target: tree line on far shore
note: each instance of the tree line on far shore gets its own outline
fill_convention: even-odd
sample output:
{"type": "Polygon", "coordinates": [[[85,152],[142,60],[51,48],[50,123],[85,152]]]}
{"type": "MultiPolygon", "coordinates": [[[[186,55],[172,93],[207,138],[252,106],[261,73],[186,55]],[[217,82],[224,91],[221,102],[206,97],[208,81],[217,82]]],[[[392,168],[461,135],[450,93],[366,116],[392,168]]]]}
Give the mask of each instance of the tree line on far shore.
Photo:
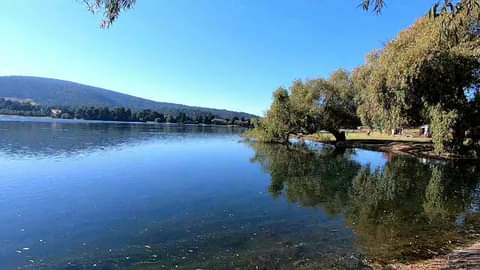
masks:
{"type": "Polygon", "coordinates": [[[189,114],[182,112],[163,113],[151,110],[134,111],[128,108],[120,107],[116,108],[100,107],[80,107],[76,108],[64,107],[47,107],[36,104],[30,101],[0,98],[0,114],[8,115],[39,116],[67,119],[77,119],[90,120],[111,121],[134,122],[146,122],[169,123],[219,125],[236,125],[246,127],[251,127],[251,120],[247,118],[243,118],[234,117],[231,119],[224,119],[209,113],[205,114],[197,113],[189,114]]]}
{"type": "Polygon", "coordinates": [[[262,141],[288,143],[289,134],[309,134],[322,130],[330,131],[339,142],[346,139],[341,129],[350,129],[362,125],[385,132],[395,129],[429,124],[432,134],[432,139],[436,153],[480,153],[480,141],[478,129],[480,120],[480,6],[468,9],[460,7],[468,1],[461,1],[454,14],[446,9],[436,16],[424,16],[381,49],[373,52],[368,55],[365,63],[351,71],[341,69],[336,71],[328,78],[294,81],[288,89],[281,87],[274,92],[271,107],[263,118],[255,123],[256,128],[249,134],[262,141]]]}

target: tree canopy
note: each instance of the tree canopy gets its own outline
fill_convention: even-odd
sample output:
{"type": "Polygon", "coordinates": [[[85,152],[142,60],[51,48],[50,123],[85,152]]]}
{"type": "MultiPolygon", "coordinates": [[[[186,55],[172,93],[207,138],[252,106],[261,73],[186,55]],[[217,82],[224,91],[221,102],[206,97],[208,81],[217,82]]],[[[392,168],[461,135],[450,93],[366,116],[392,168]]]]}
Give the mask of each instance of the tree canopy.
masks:
{"type": "Polygon", "coordinates": [[[288,90],[281,88],[274,92],[272,105],[264,118],[258,123],[255,136],[261,140],[265,141],[286,143],[290,134],[310,134],[320,130],[326,130],[333,134],[338,141],[345,140],[345,135],[339,130],[342,128],[353,128],[360,124],[360,121],[356,114],[356,104],[353,83],[350,75],[347,71],[340,69],[333,73],[328,80],[322,78],[304,81],[296,80],[288,90]]]}
{"type": "Polygon", "coordinates": [[[370,55],[365,64],[356,69],[353,73],[354,84],[359,94],[359,101],[358,113],[364,124],[382,129],[388,129],[406,126],[414,126],[426,123],[432,123],[433,130],[444,134],[440,137],[448,137],[449,130],[456,132],[455,137],[462,141],[466,129],[479,124],[471,122],[472,108],[480,87],[480,37],[478,31],[479,21],[465,10],[459,12],[451,23],[456,25],[455,35],[445,36],[443,26],[444,20],[450,20],[448,13],[435,18],[425,17],[420,19],[411,27],[402,32],[381,50],[370,55]],[[446,117],[438,117],[439,113],[446,117]]]}

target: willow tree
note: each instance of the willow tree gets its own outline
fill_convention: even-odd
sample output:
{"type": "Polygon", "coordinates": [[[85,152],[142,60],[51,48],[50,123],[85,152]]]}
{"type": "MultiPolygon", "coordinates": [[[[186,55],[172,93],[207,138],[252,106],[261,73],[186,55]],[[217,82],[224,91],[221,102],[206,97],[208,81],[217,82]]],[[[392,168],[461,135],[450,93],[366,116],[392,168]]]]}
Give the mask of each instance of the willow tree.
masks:
{"type": "Polygon", "coordinates": [[[320,130],[325,130],[334,135],[336,141],[343,141],[346,139],[345,134],[340,130],[346,128],[354,128],[360,123],[359,119],[356,115],[356,102],[353,85],[350,74],[344,70],[338,70],[332,74],[328,80],[322,78],[313,80],[299,81],[301,80],[294,81],[292,85],[288,90],[281,88],[274,93],[272,105],[265,116],[251,133],[252,136],[263,141],[288,143],[288,139],[291,134],[311,134],[320,130]]]}
{"type": "Polygon", "coordinates": [[[375,51],[367,55],[365,64],[353,70],[352,75],[353,86],[356,94],[357,110],[357,114],[360,119],[362,124],[369,127],[371,130],[376,129],[380,129],[383,127],[384,117],[381,100],[377,100],[380,96],[370,87],[373,85],[370,81],[374,79],[372,75],[374,70],[378,68],[378,62],[381,52],[379,51],[375,51]]]}
{"type": "Polygon", "coordinates": [[[283,88],[278,88],[273,94],[273,101],[270,108],[264,117],[254,124],[255,128],[250,132],[250,136],[254,137],[259,140],[267,142],[288,143],[289,136],[293,131],[293,125],[292,121],[290,99],[288,91],[283,88]]]}
{"type": "MultiPolygon", "coordinates": [[[[453,132],[456,139],[451,142],[459,145],[466,130],[474,124],[469,122],[468,113],[466,109],[472,106],[469,96],[472,92],[477,92],[480,87],[480,41],[479,20],[469,11],[461,10],[450,23],[456,26],[455,35],[445,36],[444,25],[445,20],[451,20],[450,15],[446,13],[436,18],[426,17],[419,19],[413,26],[402,32],[393,40],[386,45],[377,58],[371,59],[363,66],[354,72],[355,85],[363,87],[362,92],[363,100],[359,107],[360,114],[365,122],[371,121],[381,128],[387,129],[404,126],[410,126],[432,122],[434,131],[453,132]],[[365,115],[370,112],[370,119],[366,119],[365,115]],[[447,117],[437,117],[442,114],[447,117]]],[[[449,143],[439,140],[436,149],[446,149],[439,144],[449,143]]],[[[437,138],[446,137],[445,133],[437,138]]],[[[480,13],[478,8],[475,12],[480,13]]]]}
{"type": "Polygon", "coordinates": [[[269,142],[284,143],[288,143],[290,135],[301,133],[312,133],[317,130],[318,112],[316,104],[319,98],[318,93],[312,86],[312,82],[303,82],[299,80],[293,83],[289,90],[282,88],[278,88],[273,94],[273,101],[264,118],[257,122],[254,130],[250,132],[250,136],[262,141],[269,142]]]}
{"type": "Polygon", "coordinates": [[[318,104],[320,116],[318,125],[320,129],[330,132],[335,138],[337,142],[346,140],[345,133],[340,130],[345,129],[355,128],[361,123],[356,113],[357,105],[355,92],[351,78],[350,73],[343,69],[339,69],[332,74],[327,81],[319,80],[317,85],[320,99],[318,104]]]}

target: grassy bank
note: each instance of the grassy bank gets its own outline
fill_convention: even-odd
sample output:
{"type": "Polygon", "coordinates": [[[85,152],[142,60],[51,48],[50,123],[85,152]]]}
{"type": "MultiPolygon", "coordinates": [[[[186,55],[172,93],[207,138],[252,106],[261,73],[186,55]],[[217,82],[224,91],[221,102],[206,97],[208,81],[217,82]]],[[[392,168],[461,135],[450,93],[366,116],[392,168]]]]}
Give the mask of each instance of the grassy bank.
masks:
{"type": "Polygon", "coordinates": [[[393,135],[377,132],[373,132],[369,134],[365,132],[346,132],[346,141],[338,143],[335,140],[334,136],[326,132],[321,132],[319,133],[303,136],[297,136],[297,138],[319,142],[333,144],[344,147],[351,148],[359,148],[377,151],[388,152],[399,154],[404,154],[416,157],[443,160],[477,160],[473,156],[448,153],[439,154],[435,153],[431,138],[407,135],[393,135]]]}
{"type": "MultiPolygon", "coordinates": [[[[383,133],[377,132],[372,132],[369,134],[365,132],[346,132],[347,141],[367,141],[371,140],[376,141],[380,141],[403,142],[414,142],[429,143],[431,142],[431,138],[415,136],[395,135],[391,135],[383,133]]],[[[330,142],[334,142],[335,140],[334,136],[329,133],[325,132],[319,132],[321,133],[312,134],[304,137],[310,139],[317,141],[330,142]]]]}

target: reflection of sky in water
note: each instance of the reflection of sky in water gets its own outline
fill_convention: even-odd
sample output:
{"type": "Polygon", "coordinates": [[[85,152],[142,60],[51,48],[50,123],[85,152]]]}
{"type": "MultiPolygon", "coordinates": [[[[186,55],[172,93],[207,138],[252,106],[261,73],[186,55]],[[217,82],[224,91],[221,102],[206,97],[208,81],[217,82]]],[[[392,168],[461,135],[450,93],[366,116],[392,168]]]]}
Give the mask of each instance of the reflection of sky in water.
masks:
{"type": "Polygon", "coordinates": [[[190,137],[202,138],[215,136],[219,137],[238,133],[238,129],[217,129],[209,127],[180,126],[172,125],[158,125],[131,123],[107,123],[95,121],[68,120],[56,119],[52,122],[47,119],[23,118],[19,122],[13,121],[19,117],[0,117],[0,155],[5,155],[10,159],[21,159],[30,158],[34,159],[45,158],[62,158],[74,155],[82,155],[97,151],[103,151],[107,148],[120,148],[155,140],[165,143],[172,141],[186,140],[190,137]]]}
{"type": "Polygon", "coordinates": [[[369,166],[372,170],[379,169],[385,168],[384,167],[387,162],[386,155],[386,153],[382,152],[378,152],[365,150],[361,149],[355,149],[354,153],[351,157],[353,160],[357,162],[363,166],[369,166]]]}
{"type": "Polygon", "coordinates": [[[433,180],[430,166],[410,159],[386,159],[383,153],[357,149],[337,153],[329,146],[313,143],[308,146],[317,150],[314,155],[274,145],[253,146],[239,141],[238,130],[225,129],[121,124],[4,122],[0,122],[0,220],[5,221],[0,223],[0,269],[13,269],[21,265],[26,269],[37,269],[43,264],[45,269],[89,269],[93,263],[106,269],[125,269],[141,261],[155,262],[172,267],[177,264],[186,269],[231,269],[232,265],[250,269],[258,265],[270,269],[284,265],[318,263],[313,269],[328,268],[335,264],[352,263],[371,247],[369,243],[383,242],[384,248],[415,236],[416,229],[443,237],[442,220],[436,219],[434,223],[427,222],[423,208],[429,205],[432,213],[445,213],[468,224],[469,216],[461,214],[464,209],[478,209],[478,183],[472,188],[455,179],[455,170],[442,170],[441,179],[433,180]],[[389,166],[395,181],[376,175],[374,180],[355,177],[360,168],[368,166],[381,170],[389,166]],[[406,222],[407,231],[402,230],[403,223],[390,228],[388,218],[395,217],[401,222],[406,222]],[[422,179],[414,179],[409,168],[422,169],[422,179]],[[403,239],[382,239],[393,231],[403,239]],[[67,267],[68,262],[76,264],[80,268],[67,267]],[[281,196],[272,196],[275,188],[281,196]],[[204,258],[215,258],[214,263],[204,258]],[[275,187],[273,179],[280,181],[275,187]],[[381,198],[371,203],[367,200],[381,198]],[[426,203],[427,196],[433,200],[426,203]]]}
{"type": "MultiPolygon", "coordinates": [[[[371,151],[370,150],[356,149],[352,150],[348,149],[347,154],[350,155],[352,151],[354,153],[349,157],[363,166],[368,166],[372,169],[382,169],[387,162],[387,154],[383,152],[371,151]]],[[[313,141],[309,140],[301,141],[297,139],[292,139],[291,142],[295,144],[303,143],[307,148],[316,151],[328,150],[332,151],[334,150],[334,146],[327,144],[313,141]]]]}
{"type": "Polygon", "coordinates": [[[48,269],[64,269],[67,262],[91,265],[113,260],[115,264],[126,265],[146,260],[160,260],[167,265],[182,264],[197,264],[204,257],[221,256],[221,263],[259,256],[271,256],[270,250],[285,252],[300,252],[304,256],[321,249],[331,261],[338,252],[355,253],[351,230],[344,227],[341,217],[333,218],[320,211],[291,204],[284,199],[273,200],[268,193],[269,177],[258,165],[249,162],[255,151],[239,141],[238,131],[226,129],[171,127],[109,124],[95,125],[65,123],[52,125],[48,123],[11,123],[0,123],[1,142],[0,151],[0,220],[9,221],[0,223],[0,269],[10,269],[21,265],[28,269],[35,269],[44,262],[48,269]]]}

